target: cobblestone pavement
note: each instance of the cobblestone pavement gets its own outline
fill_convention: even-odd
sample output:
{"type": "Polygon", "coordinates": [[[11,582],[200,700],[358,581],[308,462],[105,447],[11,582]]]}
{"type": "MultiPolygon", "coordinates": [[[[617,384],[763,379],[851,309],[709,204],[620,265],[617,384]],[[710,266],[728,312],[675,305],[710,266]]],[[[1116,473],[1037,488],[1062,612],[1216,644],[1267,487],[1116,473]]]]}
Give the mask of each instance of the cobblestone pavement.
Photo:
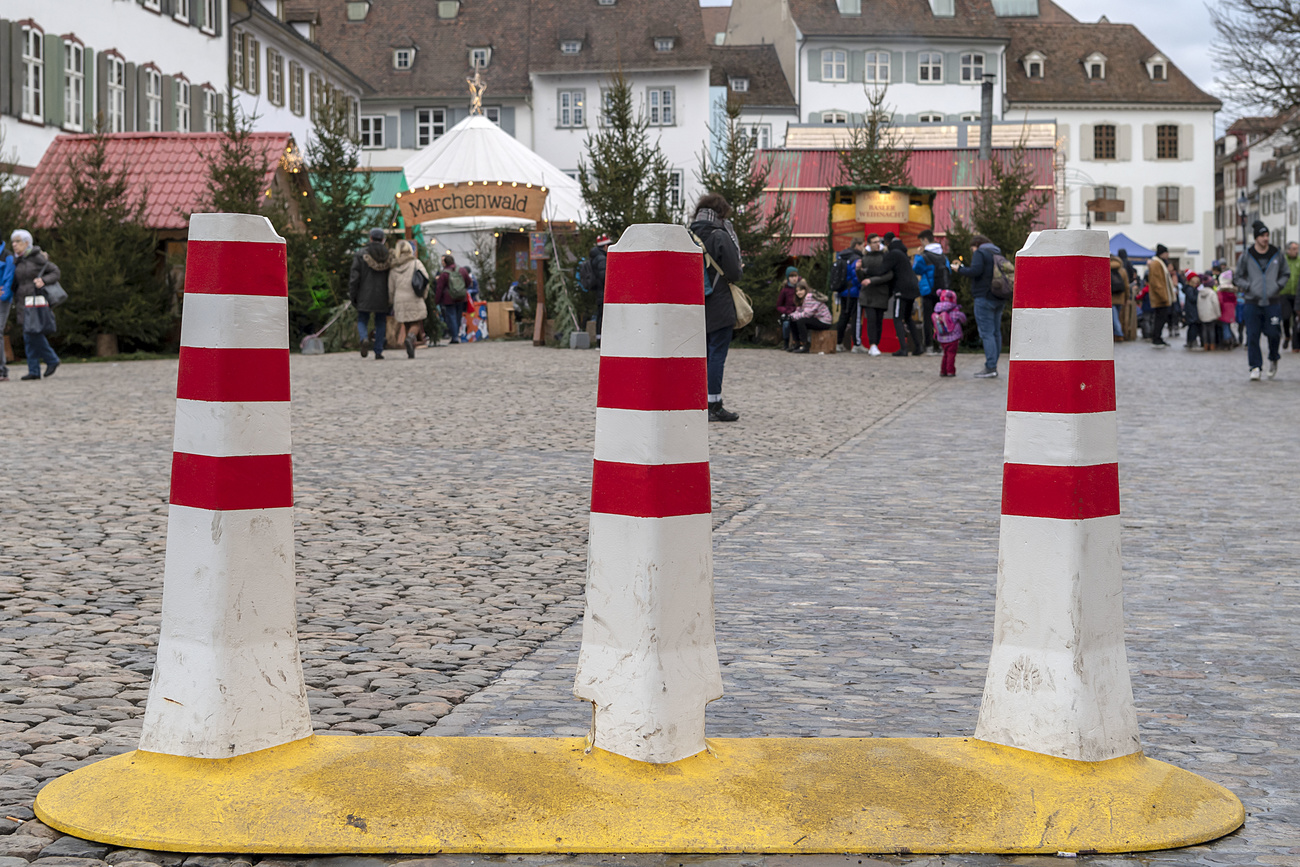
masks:
{"type": "MultiPolygon", "coordinates": [[[[300,636],[316,728],[339,734],[585,734],[590,711],[570,695],[579,631],[597,355],[508,344],[440,348],[375,363],[344,355],[293,359],[300,636]]],[[[772,351],[738,350],[729,361],[727,401],[743,421],[712,427],[718,633],[726,696],[708,709],[711,736],[789,735],[962,736],[974,727],[991,638],[1005,380],[971,381],[980,359],[963,355],[963,376],[940,381],[936,359],[796,358],[772,351]]],[[[1292,408],[1300,397],[1300,361],[1288,353],[1276,382],[1248,383],[1243,352],[1207,354],[1118,345],[1128,651],[1146,752],[1230,786],[1247,804],[1247,826],[1224,841],[1172,852],[1078,859],[1089,864],[1300,864],[1298,580],[1291,480],[1299,475],[1292,408]]],[[[184,857],[106,848],[63,837],[31,819],[30,801],[44,780],[136,745],[158,627],[175,362],[67,365],[49,382],[8,384],[0,394],[16,436],[0,487],[5,517],[0,562],[0,817],[0,867],[100,867],[141,860],[173,866],[184,857]],[[42,462],[27,459],[38,441],[42,462]]],[[[701,862],[724,867],[1047,864],[1045,857],[537,857],[498,859],[440,856],[418,867],[461,867],[483,861],[662,867],[701,862]]],[[[401,859],[309,859],[314,867],[379,867],[401,859]]],[[[238,862],[192,855],[186,867],[243,867],[238,862]]]]}

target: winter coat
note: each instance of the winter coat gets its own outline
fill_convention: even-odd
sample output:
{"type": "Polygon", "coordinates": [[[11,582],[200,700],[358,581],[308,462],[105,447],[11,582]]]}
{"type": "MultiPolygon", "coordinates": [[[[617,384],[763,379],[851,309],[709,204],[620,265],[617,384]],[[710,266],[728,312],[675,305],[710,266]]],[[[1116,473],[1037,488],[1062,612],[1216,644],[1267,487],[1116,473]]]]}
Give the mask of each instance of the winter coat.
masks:
{"type": "Polygon", "coordinates": [[[914,257],[912,269],[918,278],[920,295],[924,297],[946,288],[948,284],[949,265],[941,246],[937,242],[928,244],[914,257]]]}
{"type": "Polygon", "coordinates": [[[36,293],[35,280],[39,275],[46,284],[61,281],[61,272],[58,266],[50,262],[47,254],[42,251],[39,246],[31,245],[23,255],[15,260],[12,286],[18,326],[22,328],[24,313],[25,299],[36,293]]]}
{"type": "Polygon", "coordinates": [[[1220,289],[1218,293],[1220,304],[1220,313],[1219,322],[1230,323],[1235,322],[1236,315],[1237,299],[1236,293],[1229,290],[1220,289]]]}
{"type": "Polygon", "coordinates": [[[967,322],[967,318],[956,300],[956,295],[950,290],[943,290],[942,299],[936,305],[931,315],[936,340],[940,343],[949,343],[960,341],[963,337],[963,327],[967,322]],[[948,332],[943,334],[945,319],[948,325],[948,332]]]}
{"type": "Polygon", "coordinates": [[[868,249],[858,262],[856,275],[861,285],[859,305],[864,308],[887,309],[890,293],[890,283],[889,279],[865,283],[868,279],[889,274],[885,266],[886,251],[872,251],[868,249]]]}
{"type": "Polygon", "coordinates": [[[783,283],[779,291],[776,303],[776,311],[778,315],[791,315],[799,306],[796,295],[796,286],[787,283],[783,283]]]}
{"type": "Polygon", "coordinates": [[[860,284],[856,278],[857,264],[860,260],[861,256],[855,248],[851,247],[837,254],[837,259],[845,259],[845,288],[838,293],[841,298],[858,298],[860,293],[860,284]]]}
{"type": "Polygon", "coordinates": [[[1198,288],[1196,304],[1196,309],[1198,320],[1203,323],[1208,323],[1218,321],[1222,312],[1218,292],[1211,286],[1202,285],[1198,288]]]}
{"type": "MultiPolygon", "coordinates": [[[[438,272],[435,282],[434,298],[437,304],[444,306],[456,304],[465,305],[465,298],[457,301],[451,297],[449,289],[449,273],[445,268],[438,272]]],[[[471,274],[467,266],[461,266],[457,270],[465,281],[465,288],[468,298],[468,293],[472,284],[471,274]]]]}
{"type": "Polygon", "coordinates": [[[990,298],[991,286],[994,264],[994,255],[1003,253],[998,246],[990,242],[979,246],[974,252],[970,266],[962,265],[956,270],[959,275],[971,278],[972,298],[990,298]]]}
{"type": "Polygon", "coordinates": [[[737,282],[740,278],[743,270],[738,244],[733,237],[734,231],[710,209],[702,209],[696,213],[690,229],[721,270],[721,274],[706,263],[703,278],[713,289],[705,298],[706,333],[711,333],[721,329],[734,326],[737,320],[734,302],[729,284],[737,282]]]}
{"type": "Polygon", "coordinates": [[[1124,267],[1122,260],[1117,256],[1110,256],[1111,305],[1118,305],[1123,303],[1128,293],[1129,283],[1127,271],[1124,267]]]}
{"type": "Polygon", "coordinates": [[[1251,247],[1242,255],[1234,272],[1233,283],[1243,294],[1245,303],[1263,305],[1279,303],[1281,290],[1286,286],[1290,276],[1290,270],[1285,256],[1274,246],[1270,245],[1265,255],[1265,263],[1260,263],[1251,247]]]}
{"type": "MultiPolygon", "coordinates": [[[[0,303],[12,301],[15,265],[13,255],[5,253],[6,246],[4,242],[0,242],[0,254],[4,257],[0,264],[0,303]]],[[[6,324],[0,320],[0,330],[6,324]]]]}
{"type": "Polygon", "coordinates": [[[906,299],[915,299],[920,297],[919,281],[912,269],[912,264],[905,245],[900,239],[893,239],[883,261],[890,277],[890,294],[906,299]]]}
{"type": "Polygon", "coordinates": [[[791,319],[815,319],[827,324],[831,323],[832,317],[827,305],[810,292],[805,295],[802,306],[791,314],[791,319]]]}
{"type": "Polygon", "coordinates": [[[594,277],[594,284],[590,291],[595,294],[597,303],[603,303],[606,283],[607,265],[607,254],[605,246],[597,245],[591,249],[588,256],[594,277]]]}
{"type": "Polygon", "coordinates": [[[1169,272],[1168,263],[1157,257],[1150,260],[1148,267],[1147,281],[1149,289],[1149,303],[1152,308],[1163,308],[1175,304],[1177,288],[1177,281],[1169,272]]]}
{"type": "Polygon", "coordinates": [[[355,252],[349,279],[349,297],[355,309],[360,312],[387,313],[390,308],[388,286],[388,271],[392,263],[392,256],[382,241],[370,241],[367,246],[355,252]]]}
{"type": "Polygon", "coordinates": [[[1300,257],[1295,258],[1287,257],[1286,262],[1290,272],[1290,276],[1285,287],[1281,290],[1281,294],[1293,296],[1297,295],[1297,284],[1300,283],[1300,257]]]}
{"type": "Polygon", "coordinates": [[[1199,287],[1194,287],[1189,283],[1181,285],[1182,300],[1181,304],[1184,320],[1189,323],[1199,322],[1199,315],[1197,307],[1199,295],[1199,287]]]}
{"type": "Polygon", "coordinates": [[[428,279],[428,274],[424,265],[413,253],[403,250],[401,254],[394,254],[388,274],[388,293],[389,301],[395,320],[405,323],[418,321],[423,322],[428,316],[427,300],[416,295],[412,286],[413,274],[418,271],[428,279]]]}

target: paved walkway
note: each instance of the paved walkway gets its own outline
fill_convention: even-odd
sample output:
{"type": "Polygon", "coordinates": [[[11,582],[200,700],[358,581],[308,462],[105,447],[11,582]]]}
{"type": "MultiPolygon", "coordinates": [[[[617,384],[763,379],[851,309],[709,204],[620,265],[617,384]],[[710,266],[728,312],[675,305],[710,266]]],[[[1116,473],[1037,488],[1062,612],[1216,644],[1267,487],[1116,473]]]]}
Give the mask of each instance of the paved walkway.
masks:
{"type": "MultiPolygon", "coordinates": [[[[293,365],[300,627],[315,724],[335,732],[584,734],[590,710],[570,697],[581,605],[596,354],[496,344],[422,351],[417,359],[295,358],[293,365]]],[[[726,696],[708,709],[710,735],[961,736],[973,731],[991,638],[1005,381],[970,380],[979,358],[961,357],[962,377],[939,380],[937,359],[795,358],[776,352],[736,351],[730,363],[727,403],[744,415],[738,425],[712,425],[718,630],[726,696]]],[[[1245,829],[1209,846],[1143,856],[1080,858],[1090,864],[1300,864],[1300,681],[1295,636],[1300,598],[1291,478],[1300,477],[1292,408],[1300,397],[1300,361],[1288,353],[1276,382],[1247,383],[1244,352],[1207,354],[1117,346],[1128,649],[1145,751],[1231,787],[1248,805],[1245,829]]],[[[66,366],[48,383],[11,383],[0,393],[20,448],[0,486],[6,513],[0,565],[0,814],[22,820],[41,781],[136,744],[158,624],[175,363],[66,366]],[[43,466],[24,460],[26,443],[47,449],[43,466]]],[[[0,819],[0,855],[61,867],[55,855],[174,863],[177,859],[87,846],[36,824],[0,819]]],[[[797,858],[801,867],[829,864],[1039,864],[1047,859],[959,856],[943,858],[797,858]]],[[[526,858],[531,862],[784,864],[789,858],[526,858]]],[[[375,859],[311,859],[328,867],[380,865],[375,859]]],[[[463,865],[476,859],[440,856],[437,863],[463,865]]]]}

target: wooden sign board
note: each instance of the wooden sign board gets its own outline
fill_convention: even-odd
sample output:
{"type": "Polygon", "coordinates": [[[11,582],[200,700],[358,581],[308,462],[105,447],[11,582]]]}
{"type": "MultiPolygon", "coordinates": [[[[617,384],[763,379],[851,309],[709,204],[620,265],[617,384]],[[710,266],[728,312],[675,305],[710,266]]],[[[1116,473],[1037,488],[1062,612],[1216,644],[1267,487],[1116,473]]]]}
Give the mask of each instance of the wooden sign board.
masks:
{"type": "Polygon", "coordinates": [[[1123,200],[1101,199],[1094,199],[1086,202],[1086,208],[1095,213],[1120,213],[1125,211],[1125,203],[1123,200]]]}
{"type": "Polygon", "coordinates": [[[543,219],[543,208],[548,189],[534,185],[509,182],[466,182],[424,187],[396,195],[396,203],[408,226],[433,220],[466,217],[510,217],[538,222],[543,219]]]}
{"type": "Polygon", "coordinates": [[[899,223],[908,222],[910,197],[907,192],[858,191],[855,196],[855,216],[857,222],[866,224],[899,223]]]}

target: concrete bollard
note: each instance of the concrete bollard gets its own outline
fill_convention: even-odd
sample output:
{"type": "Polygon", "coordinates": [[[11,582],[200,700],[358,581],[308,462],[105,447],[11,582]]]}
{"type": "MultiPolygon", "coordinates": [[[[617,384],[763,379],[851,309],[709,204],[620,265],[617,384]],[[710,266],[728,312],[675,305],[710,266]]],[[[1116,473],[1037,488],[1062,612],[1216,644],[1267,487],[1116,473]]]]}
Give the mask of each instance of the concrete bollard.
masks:
{"type": "Polygon", "coordinates": [[[227,758],[308,737],[311,726],[296,636],[287,294],[285,243],[264,216],[197,214],[190,219],[160,640],[139,749],[194,758],[227,758]]]}
{"type": "Polygon", "coordinates": [[[600,749],[645,762],[669,763],[704,751],[704,705],[722,695],[714,629],[702,253],[682,226],[635,225],[609,251],[598,390],[586,598],[582,646],[573,692],[594,705],[592,742],[600,749]]]}
{"type": "Polygon", "coordinates": [[[1099,231],[1055,230],[1035,233],[1018,255],[1008,392],[1002,510],[994,642],[975,736],[980,739],[1072,760],[1101,761],[1141,751],[1124,643],[1115,390],[1107,234],[1099,231]]]}

